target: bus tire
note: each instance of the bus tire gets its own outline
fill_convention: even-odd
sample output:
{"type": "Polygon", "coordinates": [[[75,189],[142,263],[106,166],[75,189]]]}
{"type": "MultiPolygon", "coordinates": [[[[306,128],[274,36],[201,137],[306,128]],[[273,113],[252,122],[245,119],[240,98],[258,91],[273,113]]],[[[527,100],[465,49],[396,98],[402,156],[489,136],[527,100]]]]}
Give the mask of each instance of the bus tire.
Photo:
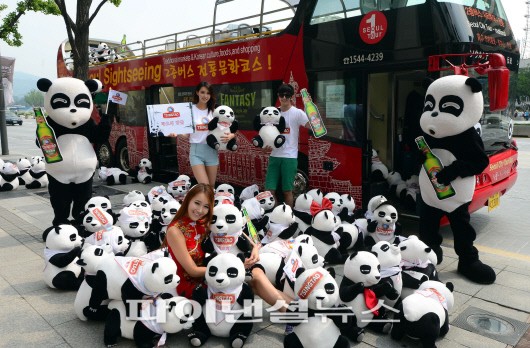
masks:
{"type": "Polygon", "coordinates": [[[304,193],[308,191],[309,185],[309,180],[308,175],[304,172],[300,170],[297,170],[297,174],[295,176],[293,186],[293,199],[295,200],[298,196],[299,195],[304,193]]]}
{"type": "Polygon", "coordinates": [[[109,168],[113,166],[113,162],[112,150],[110,144],[107,142],[104,143],[99,145],[97,148],[96,152],[100,167],[103,166],[109,168]]]}
{"type": "Polygon", "coordinates": [[[130,169],[127,144],[126,139],[123,138],[118,141],[118,143],[116,147],[116,163],[118,167],[119,168],[124,171],[128,172],[130,169]]]}

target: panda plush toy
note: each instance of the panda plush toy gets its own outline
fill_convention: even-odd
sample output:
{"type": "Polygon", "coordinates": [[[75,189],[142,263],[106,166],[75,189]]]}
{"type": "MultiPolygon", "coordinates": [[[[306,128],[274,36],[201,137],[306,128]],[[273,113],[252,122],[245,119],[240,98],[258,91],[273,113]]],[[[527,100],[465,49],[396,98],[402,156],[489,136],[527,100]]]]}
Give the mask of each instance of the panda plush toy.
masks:
{"type": "Polygon", "coordinates": [[[324,197],[324,196],[323,192],[319,189],[312,189],[308,191],[307,194],[310,195],[317,204],[322,205],[322,200],[324,197]]]}
{"type": "Polygon", "coordinates": [[[257,184],[253,184],[244,188],[239,196],[239,200],[242,201],[252,198],[256,197],[257,196],[259,192],[259,188],[257,184]]]}
{"type": "Polygon", "coordinates": [[[211,335],[218,337],[229,338],[231,347],[236,348],[242,347],[250,334],[253,326],[251,318],[243,316],[243,305],[245,301],[249,303],[254,301],[254,295],[251,289],[245,282],[244,257],[241,253],[237,256],[230,253],[224,253],[216,256],[210,260],[206,267],[205,278],[208,287],[197,287],[193,293],[193,299],[203,306],[203,315],[196,319],[193,325],[193,331],[188,336],[191,345],[197,347],[203,345],[211,335]],[[221,308],[228,307],[230,311],[229,315],[221,308]],[[206,322],[206,316],[210,319],[206,322]]]}
{"type": "Polygon", "coordinates": [[[129,171],[129,176],[131,176],[133,182],[139,182],[145,184],[151,183],[152,179],[153,171],[152,167],[152,163],[148,158],[144,158],[140,160],[139,165],[129,171]]]}
{"type": "MultiPolygon", "coordinates": [[[[295,290],[298,298],[307,302],[308,313],[306,319],[293,322],[294,328],[284,339],[284,348],[307,348],[311,347],[334,348],[346,348],[350,346],[349,338],[356,342],[361,342],[364,336],[364,331],[358,328],[349,309],[343,306],[338,306],[339,296],[339,287],[331,274],[321,267],[310,269],[298,268],[295,286],[295,290]]],[[[300,308],[299,301],[293,301],[287,310],[289,314],[295,314],[300,308]]]]}
{"type": "Polygon", "coordinates": [[[64,290],[78,290],[83,280],[83,271],[77,263],[78,257],[80,255],[83,244],[83,239],[79,236],[76,228],[70,225],[61,225],[52,227],[45,236],[45,244],[44,255],[45,259],[44,280],[49,287],[64,290]]]}
{"type": "Polygon", "coordinates": [[[113,225],[113,218],[111,215],[96,207],[90,209],[88,214],[84,217],[83,223],[87,231],[93,231],[93,233],[85,238],[85,243],[88,245],[95,245],[97,246],[108,245],[112,248],[112,252],[117,256],[123,256],[130,246],[130,241],[125,236],[123,230],[119,227],[113,225]]]}
{"type": "Polygon", "coordinates": [[[32,181],[31,176],[29,173],[29,171],[31,167],[31,162],[25,157],[21,158],[19,158],[16,163],[17,166],[19,170],[19,184],[23,186],[32,181]]]}
{"type": "Polygon", "coordinates": [[[391,337],[396,340],[400,340],[406,335],[415,339],[419,339],[424,348],[436,347],[435,342],[437,338],[445,336],[449,330],[449,312],[454,307],[453,284],[449,282],[445,284],[437,281],[426,281],[421,285],[419,289],[409,296],[403,299],[402,303],[398,307],[398,314],[391,331],[391,337]]]}
{"type": "Polygon", "coordinates": [[[264,191],[257,194],[256,198],[260,204],[266,214],[271,212],[274,208],[276,204],[275,198],[274,197],[270,191],[264,191]]]}
{"type": "Polygon", "coordinates": [[[135,190],[128,192],[123,198],[123,202],[124,206],[128,206],[132,203],[136,201],[146,201],[146,197],[145,196],[141,191],[137,190],[135,190]]]}
{"type": "Polygon", "coordinates": [[[108,168],[103,166],[99,168],[99,173],[98,175],[101,180],[106,182],[107,185],[122,184],[122,185],[126,184],[127,180],[128,173],[118,168],[108,168]]]}
{"type": "Polygon", "coordinates": [[[162,205],[159,218],[156,224],[154,219],[150,230],[144,241],[147,247],[147,249],[152,251],[160,248],[161,245],[165,239],[167,228],[180,208],[180,203],[176,200],[172,199],[162,205]]]}
{"type": "Polygon", "coordinates": [[[29,171],[29,174],[31,178],[25,185],[27,189],[32,189],[43,188],[48,186],[48,177],[46,172],[45,161],[38,156],[38,158],[32,165],[29,171]]]}
{"type": "Polygon", "coordinates": [[[118,220],[119,224],[125,235],[130,241],[130,247],[124,254],[128,256],[142,256],[148,253],[147,245],[144,240],[149,231],[152,220],[151,216],[147,212],[146,210],[139,209],[132,205],[124,208],[120,212],[118,220]]]}
{"type": "Polygon", "coordinates": [[[478,250],[473,245],[476,235],[474,228],[470,224],[469,206],[473,196],[475,187],[475,176],[481,173],[487,166],[489,162],[483,143],[474,126],[480,119],[483,113],[484,104],[481,84],[477,79],[459,75],[451,75],[436,80],[427,88],[423,113],[420,119],[420,124],[426,143],[445,166],[436,175],[437,184],[451,185],[456,192],[454,196],[442,200],[438,199],[434,187],[425,170],[420,171],[419,182],[423,204],[420,209],[420,238],[435,251],[440,263],[443,255],[441,248],[442,237],[439,231],[440,219],[446,214],[454,233],[454,248],[459,258],[457,271],[470,280],[482,284],[490,284],[495,281],[496,275],[493,269],[479,260],[478,250]]]}
{"type": "Polygon", "coordinates": [[[222,202],[225,200],[229,200],[231,205],[232,204],[238,206],[240,205],[238,201],[236,199],[235,190],[233,186],[229,184],[221,184],[216,188],[215,193],[215,195],[214,200],[218,202],[228,203],[226,202],[222,202]]]}
{"type": "Polygon", "coordinates": [[[8,191],[15,190],[19,187],[20,183],[19,178],[19,170],[16,164],[9,162],[5,162],[2,169],[0,171],[0,191],[8,191]]]}
{"type": "Polygon", "coordinates": [[[389,171],[387,167],[380,159],[378,155],[378,152],[374,149],[372,149],[371,170],[371,175],[370,179],[375,182],[382,181],[386,180],[389,174],[389,171]]]}
{"type": "Polygon", "coordinates": [[[357,210],[356,212],[356,206],[354,198],[349,194],[342,194],[341,197],[343,203],[342,208],[338,215],[341,219],[342,222],[352,223],[355,222],[357,210]]]}
{"type": "Polygon", "coordinates": [[[243,234],[243,228],[244,222],[242,213],[234,205],[226,204],[221,204],[213,207],[213,213],[212,220],[210,224],[210,233],[208,238],[203,241],[202,248],[204,252],[213,255],[224,253],[231,253],[235,255],[242,253],[248,257],[252,249],[250,242],[243,234]]]}
{"type": "Polygon", "coordinates": [[[150,302],[145,308],[143,306],[139,315],[130,315],[123,301],[113,300],[108,304],[109,313],[105,323],[104,336],[104,342],[107,347],[111,347],[116,345],[119,337],[123,337],[134,341],[137,347],[153,347],[153,341],[159,337],[156,347],[163,346],[168,333],[173,334],[192,327],[194,306],[188,299],[180,296],[165,299],[159,298],[150,302]]]}
{"type": "Polygon", "coordinates": [[[415,235],[411,235],[406,239],[402,241],[398,245],[400,249],[402,261],[401,262],[403,284],[402,293],[402,298],[403,298],[409,295],[421,285],[424,281],[431,280],[438,280],[438,273],[435,266],[437,263],[437,257],[433,250],[429,247],[415,235]]]}
{"type": "Polygon", "coordinates": [[[73,219],[81,225],[81,213],[85,204],[92,195],[92,182],[97,163],[97,159],[93,144],[101,144],[108,140],[111,128],[108,116],[103,114],[97,127],[91,117],[94,105],[90,94],[99,91],[103,85],[97,80],[89,80],[85,81],[68,77],[64,77],[51,81],[43,77],[37,81],[37,86],[40,91],[45,92],[44,101],[44,106],[48,113],[47,123],[54,131],[63,160],[55,163],[46,163],[46,170],[48,175],[50,200],[55,216],[52,223],[55,227],[60,224],[69,223],[68,219],[71,210],[73,219]]]}
{"type": "Polygon", "coordinates": [[[228,106],[221,105],[214,110],[212,120],[209,121],[208,126],[208,135],[206,139],[207,144],[212,148],[218,150],[228,150],[233,151],[237,150],[236,136],[225,143],[221,141],[221,137],[236,133],[238,129],[238,123],[235,119],[234,111],[228,106]]]}
{"type": "Polygon", "coordinates": [[[274,208],[272,212],[268,215],[269,219],[269,224],[267,232],[261,241],[263,245],[270,243],[277,239],[287,240],[293,237],[299,227],[295,220],[293,211],[291,207],[284,203],[274,208]]]}
{"type": "Polygon", "coordinates": [[[257,147],[264,148],[264,147],[277,148],[281,147],[285,142],[286,138],[282,134],[286,128],[285,119],[281,114],[279,109],[273,106],[269,106],[262,109],[259,115],[254,118],[254,129],[260,133],[252,139],[253,145],[257,147]]]}
{"type": "Polygon", "coordinates": [[[386,282],[390,284],[395,291],[389,291],[382,299],[385,305],[392,307],[397,303],[401,294],[403,283],[401,272],[401,253],[399,247],[386,241],[381,241],[372,246],[371,251],[377,258],[381,266],[380,272],[381,276],[380,282],[386,282]]]}
{"type": "Polygon", "coordinates": [[[295,216],[295,219],[298,224],[298,231],[300,234],[304,234],[306,230],[310,225],[313,217],[311,214],[310,210],[313,200],[312,196],[305,193],[301,194],[296,198],[295,203],[293,208],[293,212],[295,216]]]}
{"type": "Polygon", "coordinates": [[[177,179],[169,183],[168,182],[167,191],[168,193],[181,203],[191,186],[191,180],[189,176],[183,174],[178,176],[177,179]]]}
{"type": "Polygon", "coordinates": [[[373,214],[373,220],[368,223],[367,228],[367,234],[364,239],[365,247],[370,248],[379,241],[386,241],[397,245],[400,242],[401,226],[398,222],[398,214],[396,208],[387,201],[386,201],[375,207],[373,214]]]}

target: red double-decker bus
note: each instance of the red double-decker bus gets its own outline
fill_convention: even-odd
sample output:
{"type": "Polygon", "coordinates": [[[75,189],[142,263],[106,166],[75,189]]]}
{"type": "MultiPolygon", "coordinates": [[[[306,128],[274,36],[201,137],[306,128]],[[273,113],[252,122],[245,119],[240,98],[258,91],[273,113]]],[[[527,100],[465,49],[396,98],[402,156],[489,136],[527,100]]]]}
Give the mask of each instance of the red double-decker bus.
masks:
{"type": "MultiPolygon", "coordinates": [[[[144,157],[152,159],[157,180],[169,181],[178,174],[191,174],[188,142],[182,139],[149,136],[146,105],[185,102],[191,101],[194,88],[201,80],[209,81],[215,88],[218,103],[232,107],[240,124],[237,138],[239,146],[237,152],[221,152],[218,181],[241,186],[264,183],[269,154],[252,146],[252,120],[263,107],[277,104],[275,91],[282,82],[290,83],[296,91],[294,98],[297,107],[304,108],[299,90],[307,87],[318,107],[328,131],[327,136],[317,139],[302,130],[299,151],[299,168],[295,189],[319,188],[325,192],[351,193],[359,206],[376,193],[388,193],[386,183],[370,180],[372,148],[377,150],[379,158],[389,169],[400,172],[404,180],[418,172],[419,168],[414,158],[413,136],[423,107],[423,80],[456,72],[429,68],[429,56],[448,54],[468,54],[460,64],[470,67],[487,61],[487,54],[500,53],[511,76],[518,72],[519,51],[500,1],[428,0],[273,0],[216,0],[212,25],[124,45],[106,40],[90,40],[93,47],[102,41],[109,45],[113,53],[94,61],[90,68],[90,77],[100,79],[106,88],[128,93],[127,105],[112,105],[115,118],[109,143],[97,145],[102,164],[128,169],[144,157]],[[241,15],[251,9],[251,4],[256,5],[256,15],[241,15]]],[[[477,179],[476,193],[470,209],[474,211],[485,205],[495,205],[499,197],[515,183],[517,176],[517,147],[511,136],[512,127],[508,113],[515,106],[510,98],[507,111],[491,111],[486,106],[481,123],[481,132],[491,164],[477,179]]],[[[65,40],[58,51],[58,76],[71,75],[72,62],[68,59],[70,46],[65,40]]],[[[469,68],[467,72],[482,80],[485,88],[485,104],[496,98],[497,92],[489,93],[492,85],[497,90],[495,81],[469,68]]],[[[105,107],[105,94],[100,104],[105,107]]]]}

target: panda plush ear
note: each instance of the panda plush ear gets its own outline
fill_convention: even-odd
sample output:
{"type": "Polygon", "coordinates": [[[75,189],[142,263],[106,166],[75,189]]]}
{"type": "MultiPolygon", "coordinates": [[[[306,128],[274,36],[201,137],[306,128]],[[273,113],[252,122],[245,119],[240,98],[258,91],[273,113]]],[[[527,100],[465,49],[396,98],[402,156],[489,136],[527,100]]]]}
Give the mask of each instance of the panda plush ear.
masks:
{"type": "Polygon", "coordinates": [[[378,253],[375,251],[371,251],[371,253],[375,255],[377,257],[378,257],[378,253]]]}
{"type": "Polygon", "coordinates": [[[296,274],[295,275],[297,279],[304,271],[305,273],[305,268],[301,267],[296,270],[296,274]]]}
{"type": "Polygon", "coordinates": [[[482,91],[482,86],[479,81],[476,78],[470,77],[466,80],[465,84],[471,87],[471,91],[474,93],[477,93],[482,91]]]}
{"type": "Polygon", "coordinates": [[[454,291],[454,286],[452,282],[448,282],[444,285],[452,292],[454,291]]]}
{"type": "Polygon", "coordinates": [[[245,257],[243,253],[239,253],[236,255],[244,264],[245,258],[245,257]]]}
{"type": "Polygon", "coordinates": [[[298,248],[298,252],[299,256],[302,256],[303,249],[300,245],[298,248]]]}
{"type": "Polygon", "coordinates": [[[156,269],[159,267],[159,263],[157,262],[155,262],[152,266],[151,272],[154,273],[155,273],[156,269]]]}
{"type": "Polygon", "coordinates": [[[52,81],[46,78],[42,78],[37,81],[37,86],[39,90],[43,92],[47,92],[51,86],[52,85],[52,81]]]}
{"type": "Polygon", "coordinates": [[[88,88],[90,92],[94,93],[98,91],[102,85],[98,80],[92,79],[93,80],[89,80],[85,81],[85,84],[88,88]]]}
{"type": "Polygon", "coordinates": [[[175,307],[176,307],[176,303],[175,301],[171,301],[168,304],[168,308],[170,313],[171,312],[174,306],[175,307]]]}
{"type": "Polygon", "coordinates": [[[335,279],[336,275],[336,272],[334,268],[332,267],[328,267],[330,268],[327,268],[328,273],[335,279]]]}
{"type": "Polygon", "coordinates": [[[350,260],[354,258],[358,253],[358,251],[353,251],[351,255],[349,257],[350,260]]]}

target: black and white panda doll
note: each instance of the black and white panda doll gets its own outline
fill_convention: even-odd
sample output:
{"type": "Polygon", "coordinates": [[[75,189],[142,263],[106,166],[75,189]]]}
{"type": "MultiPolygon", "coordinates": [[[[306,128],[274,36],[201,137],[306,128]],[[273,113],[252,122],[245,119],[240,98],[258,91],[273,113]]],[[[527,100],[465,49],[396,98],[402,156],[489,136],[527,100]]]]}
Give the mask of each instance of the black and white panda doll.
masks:
{"type": "Polygon", "coordinates": [[[269,219],[268,230],[267,232],[261,241],[262,245],[273,242],[278,239],[283,240],[287,240],[293,237],[299,227],[295,220],[293,211],[291,207],[284,203],[281,205],[276,206],[268,216],[269,219]]]}
{"type": "Polygon", "coordinates": [[[293,212],[295,216],[295,219],[298,224],[298,234],[304,234],[306,230],[311,224],[313,216],[311,215],[310,208],[313,201],[313,197],[306,193],[302,193],[296,198],[295,203],[293,208],[293,212]]]}
{"type": "Polygon", "coordinates": [[[406,239],[400,242],[398,246],[400,249],[402,261],[401,262],[403,285],[402,292],[402,298],[404,298],[412,293],[425,281],[430,280],[439,280],[437,271],[435,266],[437,263],[437,257],[433,250],[429,247],[415,235],[411,235],[406,239]]]}
{"type": "Polygon", "coordinates": [[[141,191],[137,190],[133,190],[129,192],[123,197],[123,204],[124,206],[128,206],[132,203],[138,201],[146,201],[146,197],[145,196],[141,191]]]}
{"type": "Polygon", "coordinates": [[[356,210],[356,206],[354,198],[349,194],[342,194],[341,197],[343,203],[341,212],[338,215],[341,219],[342,222],[353,223],[355,220],[358,214],[356,210]]]}
{"type": "Polygon", "coordinates": [[[207,288],[201,286],[196,288],[193,293],[193,299],[203,306],[203,315],[196,319],[193,325],[193,330],[188,336],[191,345],[197,347],[202,345],[212,336],[229,338],[232,348],[241,348],[250,334],[253,324],[251,318],[243,316],[243,304],[250,305],[254,300],[254,295],[251,289],[245,282],[244,256],[242,254],[234,255],[230,253],[223,253],[216,256],[209,261],[206,267],[205,277],[207,288]],[[233,315],[223,311],[223,307],[228,308],[233,315]]]}
{"type": "Polygon", "coordinates": [[[123,230],[119,227],[113,225],[114,221],[112,216],[99,208],[95,207],[90,209],[88,214],[83,218],[83,224],[87,232],[92,232],[91,234],[85,237],[85,245],[95,245],[97,246],[108,245],[112,248],[112,252],[117,256],[123,256],[130,246],[130,241],[125,236],[123,230]]]}
{"type": "Polygon", "coordinates": [[[339,299],[339,288],[333,276],[326,270],[321,267],[310,269],[299,268],[296,276],[295,291],[299,300],[291,302],[287,311],[293,315],[300,310],[300,300],[306,301],[308,310],[306,318],[292,323],[294,330],[284,338],[284,348],[308,348],[312,347],[333,348],[346,348],[350,346],[349,338],[356,342],[361,342],[364,336],[364,331],[358,328],[355,322],[355,318],[347,307],[338,305],[339,299]]]}
{"type": "Polygon", "coordinates": [[[228,150],[233,151],[237,150],[238,145],[235,137],[231,139],[225,144],[221,139],[221,137],[236,133],[238,129],[238,124],[233,111],[229,106],[221,105],[216,108],[213,112],[213,117],[208,124],[208,129],[209,133],[206,139],[208,145],[212,148],[218,150],[228,150]]]}
{"type": "Polygon", "coordinates": [[[256,198],[264,210],[265,214],[270,213],[274,208],[276,204],[275,198],[274,197],[270,191],[264,191],[257,194],[256,198]]]}
{"type": "Polygon", "coordinates": [[[151,183],[153,174],[152,163],[148,158],[142,158],[137,166],[129,171],[129,176],[131,176],[133,182],[139,182],[145,184],[151,183]]]}
{"type": "MultiPolygon", "coordinates": [[[[118,215],[113,212],[112,208],[112,204],[108,196],[94,196],[88,200],[84,207],[84,211],[80,215],[81,220],[81,225],[79,225],[79,232],[82,237],[86,237],[96,231],[93,229],[98,227],[91,228],[85,219],[85,216],[90,213],[90,209],[98,208],[112,216],[111,217],[115,223],[117,221],[118,215]]],[[[89,223],[93,222],[91,219],[89,223]]]]}
{"type": "Polygon", "coordinates": [[[32,189],[43,188],[48,186],[48,177],[46,172],[45,161],[40,156],[36,156],[39,157],[35,161],[30,168],[29,172],[28,172],[31,178],[25,185],[27,189],[32,189]]]}
{"type": "MultiPolygon", "coordinates": [[[[252,224],[255,228],[258,235],[259,239],[262,239],[268,230],[269,217],[265,215],[264,216],[265,212],[256,198],[252,197],[245,200],[241,203],[241,211],[245,210],[247,214],[250,219],[252,224]]],[[[246,223],[244,226],[244,232],[249,236],[248,226],[246,223]]]]}
{"type": "Polygon", "coordinates": [[[125,255],[130,256],[142,256],[148,253],[147,245],[144,240],[149,231],[152,220],[151,216],[144,210],[138,208],[133,205],[128,207],[124,207],[121,211],[118,219],[119,225],[130,242],[130,246],[128,250],[126,250],[125,255]]]}
{"type": "Polygon", "coordinates": [[[398,307],[398,312],[391,331],[391,337],[396,340],[402,339],[405,335],[419,340],[424,348],[431,348],[436,347],[435,342],[438,338],[446,335],[449,330],[449,311],[451,311],[454,305],[454,298],[453,293],[454,287],[451,282],[444,284],[438,281],[426,281],[411,295],[403,299],[402,303],[398,307]]]}
{"type": "Polygon", "coordinates": [[[392,307],[397,303],[401,294],[403,283],[401,272],[401,253],[399,247],[386,241],[381,241],[372,246],[371,251],[377,258],[381,266],[380,273],[381,277],[380,282],[386,282],[390,284],[395,291],[389,291],[382,299],[385,305],[392,307]]]}
{"type": "Polygon", "coordinates": [[[279,109],[275,107],[269,106],[262,109],[259,115],[254,118],[254,129],[260,133],[252,139],[253,145],[257,147],[264,148],[264,147],[277,148],[281,147],[285,142],[286,138],[282,134],[286,128],[285,119],[281,114],[279,109]]]}
{"type": "Polygon", "coordinates": [[[218,186],[215,191],[214,201],[217,202],[222,202],[225,200],[229,200],[231,205],[232,204],[233,204],[240,208],[240,202],[237,200],[234,187],[232,185],[223,183],[218,186]]]}
{"type": "Polygon", "coordinates": [[[176,180],[168,183],[167,190],[168,193],[181,203],[191,186],[191,180],[189,176],[183,174],[178,176],[176,180]]]}
{"type": "Polygon", "coordinates": [[[83,244],[83,239],[79,236],[76,228],[70,225],[59,225],[49,229],[45,236],[45,246],[44,250],[45,266],[43,273],[44,281],[49,287],[64,290],[78,290],[83,280],[83,271],[77,263],[83,244]]]}
{"type": "Polygon", "coordinates": [[[108,185],[112,185],[119,184],[123,185],[126,184],[127,180],[128,173],[118,168],[109,168],[103,166],[99,168],[99,172],[98,174],[99,178],[103,181],[108,185]]]}
{"type": "Polygon", "coordinates": [[[20,183],[19,178],[19,169],[15,163],[8,162],[4,162],[3,166],[0,170],[0,191],[8,191],[15,190],[19,187],[20,183]]]}
{"type": "Polygon", "coordinates": [[[153,347],[153,341],[158,338],[155,347],[164,346],[168,334],[173,334],[192,327],[194,312],[194,307],[192,303],[184,297],[178,296],[166,299],[158,298],[149,302],[137,315],[130,315],[123,301],[113,300],[108,304],[109,313],[105,323],[104,336],[104,342],[107,347],[111,347],[116,345],[119,337],[123,337],[134,341],[137,347],[153,347]]]}
{"type": "Polygon", "coordinates": [[[496,275],[493,269],[479,260],[478,251],[473,244],[477,234],[470,223],[469,206],[473,196],[475,187],[475,176],[481,173],[487,166],[489,162],[483,143],[474,126],[480,119],[483,113],[484,104],[481,84],[477,79],[460,75],[444,76],[436,80],[427,88],[423,113],[420,119],[420,124],[426,143],[445,166],[436,175],[436,183],[444,185],[451,185],[456,193],[451,197],[441,200],[437,196],[434,187],[425,170],[420,171],[419,183],[423,203],[420,208],[420,238],[435,251],[440,263],[443,255],[441,247],[442,237],[439,231],[440,219],[446,214],[454,233],[454,248],[459,258],[457,270],[468,279],[477,283],[490,284],[495,281],[496,275]]]}
{"type": "Polygon", "coordinates": [[[399,244],[401,231],[401,226],[398,222],[398,214],[396,208],[387,201],[385,201],[374,208],[372,220],[368,223],[367,230],[364,240],[365,247],[369,249],[375,244],[380,241],[386,241],[395,244],[399,244]]]}
{"type": "Polygon", "coordinates": [[[97,163],[97,158],[93,147],[94,143],[100,144],[106,142],[110,134],[111,127],[107,115],[102,115],[100,122],[97,126],[91,117],[94,105],[90,94],[101,89],[101,83],[97,80],[90,80],[84,81],[69,77],[63,77],[52,81],[45,78],[37,80],[37,86],[40,91],[45,92],[44,101],[44,106],[48,114],[47,123],[54,131],[62,157],[62,161],[51,163],[46,163],[46,170],[48,175],[50,200],[54,213],[53,226],[69,222],[70,211],[77,224],[81,224],[81,213],[84,209],[84,205],[92,195],[92,182],[97,163]]]}
{"type": "Polygon", "coordinates": [[[23,186],[32,181],[31,176],[29,173],[29,171],[31,167],[31,162],[26,157],[22,157],[17,160],[16,164],[19,170],[19,184],[23,186]]]}
{"type": "Polygon", "coordinates": [[[150,226],[150,230],[144,241],[146,245],[148,250],[152,251],[160,248],[161,245],[165,239],[167,228],[180,208],[180,204],[177,200],[173,199],[162,205],[160,212],[160,216],[156,224],[154,219],[153,222],[150,226]]]}

